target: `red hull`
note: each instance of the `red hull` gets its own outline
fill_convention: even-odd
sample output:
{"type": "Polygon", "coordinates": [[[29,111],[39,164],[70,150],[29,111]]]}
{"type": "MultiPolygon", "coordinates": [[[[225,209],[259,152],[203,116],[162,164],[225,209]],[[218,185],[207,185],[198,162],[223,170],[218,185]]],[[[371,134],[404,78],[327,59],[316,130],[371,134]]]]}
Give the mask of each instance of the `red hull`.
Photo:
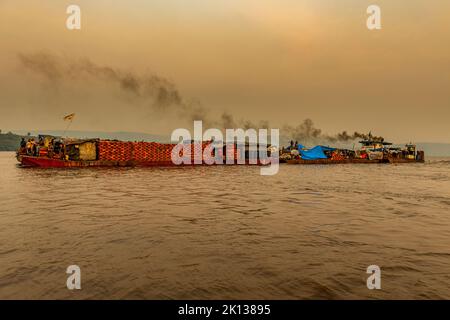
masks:
{"type": "MultiPolygon", "coordinates": [[[[138,161],[134,160],[128,161],[108,161],[104,160],[88,161],[67,161],[55,159],[41,157],[23,156],[18,156],[18,160],[23,167],[30,167],[53,168],[77,168],[84,167],[82,168],[91,167],[164,167],[177,166],[171,161],[138,161]]],[[[261,165],[258,160],[258,164],[252,164],[255,165],[261,165]]]]}
{"type": "Polygon", "coordinates": [[[395,163],[421,163],[425,162],[422,160],[406,159],[402,159],[390,158],[388,159],[375,160],[363,159],[352,159],[334,160],[328,159],[306,160],[298,159],[290,160],[286,160],[286,163],[291,164],[314,165],[321,164],[325,165],[330,164],[372,164],[395,163]]]}
{"type": "Polygon", "coordinates": [[[28,167],[56,168],[65,168],[88,167],[133,167],[140,166],[144,167],[159,166],[176,166],[170,161],[106,161],[102,160],[92,161],[67,161],[56,159],[47,158],[41,157],[23,156],[19,156],[18,159],[21,165],[21,166],[28,167]]]}

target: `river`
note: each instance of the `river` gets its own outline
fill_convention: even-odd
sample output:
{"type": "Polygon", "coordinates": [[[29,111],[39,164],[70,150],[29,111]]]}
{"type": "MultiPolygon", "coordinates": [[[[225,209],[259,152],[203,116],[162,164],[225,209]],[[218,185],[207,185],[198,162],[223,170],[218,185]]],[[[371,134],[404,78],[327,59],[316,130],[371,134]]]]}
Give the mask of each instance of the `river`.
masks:
{"type": "Polygon", "coordinates": [[[281,165],[279,173],[273,176],[260,176],[258,167],[242,166],[227,166],[180,168],[28,169],[17,167],[13,152],[0,152],[0,299],[299,299],[450,299],[450,158],[432,158],[424,164],[337,165],[321,166],[281,165]],[[366,285],[368,265],[378,265],[381,269],[381,290],[369,290],[366,285]],[[81,290],[68,290],[66,268],[70,265],[78,265],[81,270],[81,290]]]}

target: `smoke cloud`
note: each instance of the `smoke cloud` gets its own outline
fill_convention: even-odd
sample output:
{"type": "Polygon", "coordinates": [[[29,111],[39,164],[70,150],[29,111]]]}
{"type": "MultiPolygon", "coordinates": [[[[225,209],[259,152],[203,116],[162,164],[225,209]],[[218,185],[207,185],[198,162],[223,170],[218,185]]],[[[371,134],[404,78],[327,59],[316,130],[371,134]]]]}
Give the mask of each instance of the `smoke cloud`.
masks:
{"type": "Polygon", "coordinates": [[[101,66],[94,63],[86,58],[70,61],[47,53],[23,54],[17,55],[22,66],[29,70],[42,76],[56,86],[64,81],[81,80],[87,77],[111,82],[116,85],[122,90],[133,95],[147,99],[149,108],[176,108],[182,111],[189,111],[193,108],[192,103],[188,103],[184,101],[174,84],[165,78],[155,75],[145,75],[143,76],[106,66],[101,66]]]}
{"type": "MultiPolygon", "coordinates": [[[[27,70],[39,75],[46,81],[56,87],[71,81],[82,81],[86,79],[93,79],[113,84],[112,90],[119,89],[136,100],[143,101],[146,108],[150,111],[158,112],[163,115],[169,112],[173,112],[184,119],[188,124],[195,120],[202,120],[205,127],[214,127],[223,129],[240,127],[246,129],[253,128],[257,129],[261,128],[270,129],[269,121],[263,120],[256,123],[243,119],[236,120],[231,114],[224,112],[218,117],[211,116],[209,110],[201,105],[200,101],[184,99],[173,82],[163,77],[153,74],[140,74],[111,67],[99,65],[86,58],[75,60],[64,58],[44,52],[27,54],[18,54],[19,63],[27,70]]],[[[297,126],[284,125],[281,130],[281,135],[288,139],[296,140],[304,144],[313,143],[324,143],[351,142],[356,139],[367,138],[367,135],[356,132],[350,134],[346,131],[333,135],[324,134],[321,129],[315,127],[312,119],[307,119],[297,126]]]]}
{"type": "Polygon", "coordinates": [[[310,119],[306,119],[302,123],[295,127],[286,125],[283,128],[284,135],[303,144],[310,143],[318,144],[337,143],[346,143],[355,141],[357,139],[367,139],[371,138],[378,141],[384,141],[384,137],[372,136],[370,132],[369,134],[365,134],[357,132],[350,134],[346,131],[342,131],[342,132],[335,135],[324,134],[321,129],[315,127],[314,122],[310,119]]]}

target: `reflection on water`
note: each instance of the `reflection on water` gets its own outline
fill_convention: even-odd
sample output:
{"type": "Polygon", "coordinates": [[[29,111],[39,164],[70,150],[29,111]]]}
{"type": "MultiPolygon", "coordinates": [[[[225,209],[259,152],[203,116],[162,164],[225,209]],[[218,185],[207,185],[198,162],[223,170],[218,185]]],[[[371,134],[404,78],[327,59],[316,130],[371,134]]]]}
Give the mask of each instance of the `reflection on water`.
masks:
{"type": "Polygon", "coordinates": [[[274,176],[260,176],[258,167],[232,166],[184,168],[104,169],[23,169],[16,167],[13,153],[0,153],[0,298],[79,298],[216,299],[379,298],[450,298],[450,161],[435,159],[425,164],[306,166],[282,165],[279,174],[274,176]],[[82,272],[82,291],[69,291],[66,287],[66,267],[73,264],[80,265],[82,272]],[[382,272],[382,290],[368,290],[366,286],[366,267],[373,264],[380,265],[382,272]]]}

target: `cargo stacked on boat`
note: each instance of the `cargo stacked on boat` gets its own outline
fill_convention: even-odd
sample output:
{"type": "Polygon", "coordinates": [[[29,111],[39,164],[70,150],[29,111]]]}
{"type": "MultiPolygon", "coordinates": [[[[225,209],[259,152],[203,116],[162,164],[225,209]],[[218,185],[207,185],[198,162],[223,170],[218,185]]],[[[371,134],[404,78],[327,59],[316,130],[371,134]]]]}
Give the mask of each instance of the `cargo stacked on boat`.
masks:
{"type": "MultiPolygon", "coordinates": [[[[199,144],[201,143],[194,143],[192,144],[191,145],[191,155],[192,163],[194,163],[195,155],[196,154],[200,154],[202,159],[203,159],[203,154],[205,147],[206,149],[207,144],[205,143],[199,144]]],[[[212,152],[211,154],[213,155],[212,152]]]]}
{"type": "MultiPolygon", "coordinates": [[[[125,142],[101,140],[98,144],[98,148],[99,160],[110,161],[127,161],[150,162],[171,162],[172,149],[175,147],[175,144],[164,144],[152,142],[125,142]]],[[[201,144],[191,144],[191,158],[194,159],[194,154],[198,152],[203,155],[203,151],[210,142],[205,142],[201,144]]]]}
{"type": "Polygon", "coordinates": [[[99,160],[114,161],[129,161],[133,159],[133,142],[107,141],[103,140],[98,142],[98,148],[99,160]]]}
{"type": "Polygon", "coordinates": [[[162,161],[164,162],[171,161],[171,152],[174,145],[170,144],[163,144],[152,142],[133,142],[134,152],[134,160],[141,161],[154,161],[158,162],[162,161]]]}

